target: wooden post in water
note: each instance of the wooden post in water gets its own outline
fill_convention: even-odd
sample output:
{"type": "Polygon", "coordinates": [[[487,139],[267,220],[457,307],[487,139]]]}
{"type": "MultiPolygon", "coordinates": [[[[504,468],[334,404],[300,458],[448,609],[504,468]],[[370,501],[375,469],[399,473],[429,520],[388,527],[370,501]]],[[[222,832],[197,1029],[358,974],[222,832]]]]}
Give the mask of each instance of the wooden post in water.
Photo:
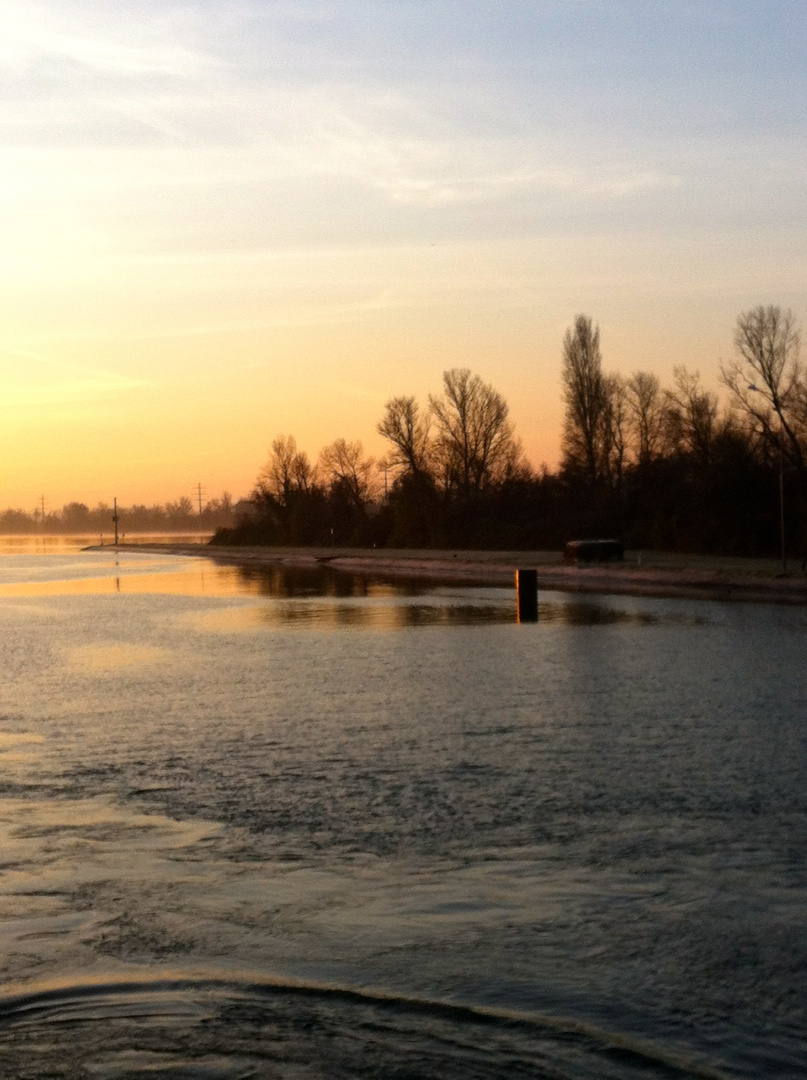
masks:
{"type": "Polygon", "coordinates": [[[517,597],[517,622],[538,622],[538,593],[537,570],[533,569],[518,569],[515,574],[515,581],[517,597]]]}

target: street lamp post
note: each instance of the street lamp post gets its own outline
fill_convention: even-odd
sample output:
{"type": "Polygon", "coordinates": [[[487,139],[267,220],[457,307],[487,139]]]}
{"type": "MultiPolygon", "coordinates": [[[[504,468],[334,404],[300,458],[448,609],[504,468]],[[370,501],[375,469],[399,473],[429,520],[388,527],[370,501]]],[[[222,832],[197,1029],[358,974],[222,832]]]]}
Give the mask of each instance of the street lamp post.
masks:
{"type": "MultiPolygon", "coordinates": [[[[779,429],[777,435],[777,441],[779,453],[779,517],[780,551],[783,573],[787,574],[787,566],[785,544],[784,484],[784,453],[782,420],[778,413],[779,429]]],[[[764,394],[756,385],[751,384],[747,387],[751,391],[764,394]]]]}
{"type": "Polygon", "coordinates": [[[784,508],[784,449],[782,439],[782,433],[780,427],[779,436],[779,500],[780,522],[780,538],[782,569],[785,575],[787,572],[787,566],[785,548],[785,531],[784,508]]]}

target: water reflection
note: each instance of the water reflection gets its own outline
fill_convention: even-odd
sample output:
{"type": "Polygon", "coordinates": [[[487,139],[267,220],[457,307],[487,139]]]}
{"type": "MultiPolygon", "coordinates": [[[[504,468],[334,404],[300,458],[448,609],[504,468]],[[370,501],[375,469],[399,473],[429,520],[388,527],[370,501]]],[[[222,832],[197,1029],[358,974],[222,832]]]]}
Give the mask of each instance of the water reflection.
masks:
{"type": "Polygon", "coordinates": [[[382,575],[361,575],[335,570],[324,564],[302,566],[276,565],[247,565],[236,568],[239,577],[250,593],[255,591],[260,595],[281,598],[289,598],[309,596],[348,598],[358,598],[389,596],[422,596],[430,587],[421,581],[398,578],[386,578],[382,575]]]}
{"type": "Polygon", "coordinates": [[[168,650],[152,647],[118,643],[110,644],[97,644],[78,646],[69,650],[68,659],[69,665],[77,670],[99,674],[106,672],[118,672],[124,668],[141,666],[158,662],[165,662],[171,659],[171,654],[168,650]]]}
{"type": "Polygon", "coordinates": [[[0,597],[95,595],[118,593],[187,596],[233,597],[243,595],[245,590],[235,568],[216,566],[205,558],[162,556],[123,555],[98,553],[77,558],[52,557],[31,566],[26,558],[9,556],[0,560],[0,597]]]}
{"type": "MultiPolygon", "coordinates": [[[[260,626],[284,626],[391,630],[415,627],[511,624],[519,621],[517,601],[513,590],[491,586],[445,585],[395,577],[354,574],[325,567],[252,566],[236,568],[243,594],[281,601],[254,607],[242,607],[203,613],[196,621],[200,629],[221,632],[252,630],[260,626]]],[[[671,603],[624,597],[593,596],[584,600],[555,593],[539,594],[538,618],[524,625],[604,626],[618,624],[650,625],[673,622],[700,625],[706,623],[706,616],[671,603]]]]}
{"type": "Polygon", "coordinates": [[[659,611],[635,609],[620,609],[595,600],[589,601],[570,600],[568,601],[539,601],[538,620],[545,623],[560,623],[573,626],[585,626],[623,624],[651,625],[670,620],[670,613],[665,620],[659,611]]]}
{"type": "Polygon", "coordinates": [[[385,631],[415,627],[444,626],[463,626],[511,623],[516,619],[511,603],[497,602],[463,603],[449,597],[422,603],[350,603],[341,598],[333,598],[332,602],[324,603],[317,597],[305,602],[296,600],[257,607],[240,607],[208,612],[190,617],[197,628],[208,631],[229,633],[271,627],[333,629],[355,629],[385,631]]]}
{"type": "Polygon", "coordinates": [[[23,765],[29,765],[35,761],[44,738],[41,734],[24,732],[10,732],[0,731],[0,767],[3,771],[0,775],[5,779],[7,775],[7,767],[12,764],[23,765]]]}
{"type": "Polygon", "coordinates": [[[315,625],[322,627],[386,630],[430,626],[464,626],[477,624],[508,623],[514,620],[513,598],[509,590],[497,588],[479,589],[444,587],[412,579],[348,573],[320,565],[315,567],[241,567],[238,571],[245,586],[263,596],[288,602],[263,606],[257,614],[259,622],[265,625],[315,625]]]}
{"type": "MultiPolygon", "coordinates": [[[[516,626],[514,589],[337,575],[325,567],[236,570],[202,559],[87,555],[43,558],[29,569],[42,588],[57,589],[59,575],[94,595],[0,600],[0,846],[3,852],[0,976],[3,985],[63,978],[67,997],[21,1001],[18,1013],[0,1015],[1,1076],[288,1075],[334,1077],[334,1046],[350,1045],[344,1076],[402,1074],[400,1061],[434,1029],[441,1057],[405,1058],[406,1076],[598,1076],[613,1080],[698,1075],[793,1077],[803,1056],[807,961],[803,944],[805,791],[805,621],[796,609],[542,592],[534,630],[516,626]],[[225,998],[220,1024],[198,1023],[176,1021],[186,1001],[168,997],[165,1025],[148,1012],[167,989],[158,980],[176,967],[203,975],[230,968],[389,991],[383,1004],[358,1017],[355,1000],[309,997],[313,1010],[225,998]],[[412,996],[572,1018],[582,1041],[563,1032],[542,1057],[519,1045],[504,1058],[493,1041],[526,1030],[486,1023],[479,1046],[495,1053],[490,1071],[467,1045],[467,1025],[410,1012],[412,996]],[[85,979],[139,972],[155,989],[141,998],[87,995],[85,979]],[[302,1058],[265,1067],[244,1059],[265,1044],[274,1053],[287,1032],[326,1063],[316,1072],[302,1058]],[[689,1069],[647,1052],[652,1042],[704,1067],[689,1069]],[[614,1032],[601,1054],[593,1040],[600,1029],[614,1032]]],[[[19,575],[0,566],[0,580],[21,582],[19,575]]]]}
{"type": "MultiPolygon", "coordinates": [[[[97,533],[84,533],[80,534],[10,534],[0,535],[0,555],[15,554],[40,555],[73,554],[90,545],[106,544],[111,552],[115,550],[111,536],[97,533]]],[[[137,543],[162,543],[203,544],[209,541],[211,533],[190,532],[192,533],[163,533],[137,534],[134,538],[137,543]]]]}
{"type": "MultiPolygon", "coordinates": [[[[350,573],[313,561],[305,565],[272,564],[218,565],[211,558],[110,551],[38,556],[9,553],[0,560],[0,597],[25,597],[132,594],[240,600],[238,608],[197,611],[194,624],[209,631],[227,632],[283,625],[392,630],[413,627],[487,625],[519,622],[516,588],[408,578],[395,575],[350,573]]],[[[643,598],[538,592],[538,618],[524,626],[604,626],[616,624],[703,623],[708,619],[705,606],[643,598]]]]}

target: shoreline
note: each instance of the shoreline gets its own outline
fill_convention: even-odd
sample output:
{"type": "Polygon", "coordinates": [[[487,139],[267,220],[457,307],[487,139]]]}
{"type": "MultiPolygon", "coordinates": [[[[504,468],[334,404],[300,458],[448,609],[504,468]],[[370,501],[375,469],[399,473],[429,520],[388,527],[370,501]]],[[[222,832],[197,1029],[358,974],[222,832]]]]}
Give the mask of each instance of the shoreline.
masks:
{"type": "Polygon", "coordinates": [[[769,571],[767,562],[755,564],[753,560],[728,560],[688,557],[701,565],[679,565],[689,558],[681,555],[677,565],[658,565],[670,556],[647,555],[617,563],[582,566],[564,564],[558,552],[435,551],[396,549],[230,547],[200,543],[128,543],[91,545],[83,550],[105,550],[204,557],[223,565],[249,566],[327,567],[347,573],[495,585],[512,585],[517,569],[535,569],[540,590],[609,594],[807,605],[807,576],[797,573],[785,575],[769,571]]]}

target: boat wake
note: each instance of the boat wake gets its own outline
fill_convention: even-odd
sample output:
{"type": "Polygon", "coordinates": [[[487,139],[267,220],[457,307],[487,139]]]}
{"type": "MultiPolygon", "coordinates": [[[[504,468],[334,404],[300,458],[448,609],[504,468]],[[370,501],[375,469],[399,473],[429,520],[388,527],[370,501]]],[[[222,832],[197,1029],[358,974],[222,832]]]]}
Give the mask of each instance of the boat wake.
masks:
{"type": "Polygon", "coordinates": [[[205,1080],[357,1078],[490,1080],[503,1077],[548,1080],[731,1080],[730,1074],[653,1044],[568,1019],[513,1012],[314,983],[267,978],[180,974],[157,978],[151,975],[44,985],[0,997],[0,1058],[6,1080],[31,1080],[45,1076],[67,1080],[126,1080],[138,1077],[197,1078],[205,1080]]]}

